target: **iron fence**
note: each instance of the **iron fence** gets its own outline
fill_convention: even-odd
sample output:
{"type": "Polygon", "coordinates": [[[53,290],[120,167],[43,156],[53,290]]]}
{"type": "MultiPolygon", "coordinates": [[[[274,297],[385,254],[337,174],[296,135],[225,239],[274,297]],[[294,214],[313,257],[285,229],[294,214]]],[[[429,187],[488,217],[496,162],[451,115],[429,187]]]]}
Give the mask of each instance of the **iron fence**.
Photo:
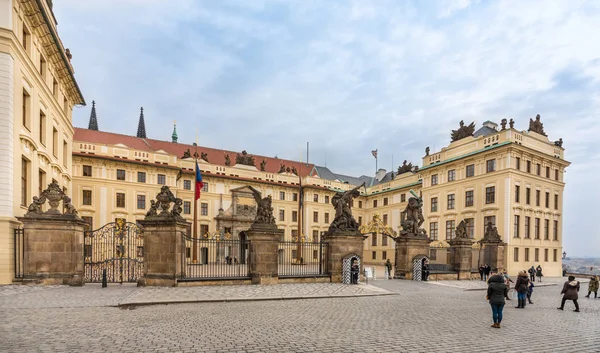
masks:
{"type": "Polygon", "coordinates": [[[245,279],[249,278],[248,256],[249,242],[240,240],[232,240],[193,238],[182,232],[184,250],[182,253],[182,271],[181,280],[186,280],[190,281],[199,280],[230,279],[245,279]]]}
{"type": "Polygon", "coordinates": [[[24,268],[23,269],[24,245],[24,230],[21,228],[15,228],[14,231],[14,275],[15,279],[19,279],[23,278],[24,268]]]}
{"type": "Polygon", "coordinates": [[[278,253],[278,271],[279,277],[308,277],[325,276],[327,272],[326,260],[327,258],[327,244],[322,242],[318,243],[302,242],[285,242],[279,242],[278,253]]]}

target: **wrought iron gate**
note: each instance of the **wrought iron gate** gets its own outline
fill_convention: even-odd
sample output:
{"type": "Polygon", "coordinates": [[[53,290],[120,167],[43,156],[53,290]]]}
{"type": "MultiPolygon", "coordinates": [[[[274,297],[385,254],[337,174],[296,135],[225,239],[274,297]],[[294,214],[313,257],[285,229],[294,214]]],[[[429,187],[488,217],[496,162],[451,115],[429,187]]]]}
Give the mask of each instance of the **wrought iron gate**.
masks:
{"type": "Polygon", "coordinates": [[[84,235],[84,264],[85,282],[102,282],[103,271],[106,270],[107,282],[119,283],[128,282],[136,282],[143,274],[144,245],[143,230],[139,225],[122,220],[118,220],[93,231],[86,231],[84,235]]]}

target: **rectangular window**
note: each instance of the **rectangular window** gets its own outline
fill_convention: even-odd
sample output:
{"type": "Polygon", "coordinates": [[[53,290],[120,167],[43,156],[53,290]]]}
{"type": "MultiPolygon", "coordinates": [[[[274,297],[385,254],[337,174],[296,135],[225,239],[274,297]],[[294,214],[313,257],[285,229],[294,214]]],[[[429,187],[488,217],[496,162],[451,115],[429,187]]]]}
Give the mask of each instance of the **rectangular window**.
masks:
{"type": "Polygon", "coordinates": [[[524,237],[526,238],[530,238],[530,218],[529,216],[525,216],[525,225],[524,223],[525,228],[525,232],[524,237]]]}
{"type": "Polygon", "coordinates": [[[520,187],[519,185],[515,185],[515,202],[519,203],[520,201],[520,187]]]}
{"type": "Polygon", "coordinates": [[[45,83],[46,77],[47,67],[47,63],[44,57],[40,53],[39,60],[40,58],[39,66],[39,70],[40,74],[42,77],[42,81],[44,81],[45,83]]]}
{"type": "Polygon", "coordinates": [[[556,194],[554,196],[554,209],[557,210],[560,208],[558,206],[559,202],[559,196],[560,195],[556,194]]]}
{"type": "Polygon", "coordinates": [[[191,214],[191,202],[189,201],[184,201],[183,204],[183,210],[184,214],[191,214]]]}
{"type": "Polygon", "coordinates": [[[455,170],[453,169],[454,170],[449,170],[448,173],[448,179],[449,183],[451,181],[455,181],[455,170]]]}
{"type": "Polygon", "coordinates": [[[68,145],[67,141],[63,141],[63,165],[66,167],[68,163],[68,158],[69,154],[68,145]]]}
{"type": "Polygon", "coordinates": [[[437,258],[437,249],[433,248],[430,248],[429,252],[429,256],[430,260],[436,260],[437,258]]]}
{"type": "Polygon", "coordinates": [[[40,110],[39,115],[39,139],[41,143],[45,146],[46,144],[46,116],[43,111],[40,110]]]}
{"type": "Polygon", "coordinates": [[[58,82],[57,82],[55,77],[53,77],[52,92],[53,96],[56,98],[58,94],[58,82]]]}
{"type": "Polygon", "coordinates": [[[372,251],[372,259],[375,260],[376,260],[377,256],[376,257],[377,253],[376,251],[372,251]]]}
{"type": "Polygon", "coordinates": [[[203,186],[201,190],[203,192],[208,192],[209,190],[209,183],[207,182],[203,182],[203,186]]]}
{"type": "Polygon", "coordinates": [[[313,214],[313,221],[314,223],[318,223],[319,221],[318,211],[314,211],[313,214]]]}
{"type": "Polygon", "coordinates": [[[378,200],[373,200],[373,208],[376,208],[378,204],[378,200]]]}
{"type": "Polygon", "coordinates": [[[549,251],[548,249],[544,249],[544,261],[547,262],[549,261],[548,256],[549,258],[548,254],[549,256],[549,251]]]}
{"type": "Polygon", "coordinates": [[[549,180],[550,176],[550,167],[547,166],[546,169],[546,178],[548,178],[549,180]]]}
{"type": "MultiPolygon", "coordinates": [[[[201,224],[200,227],[200,235],[204,235],[208,234],[209,230],[209,226],[205,224],[201,224]]],[[[224,233],[229,233],[231,232],[231,228],[227,227],[225,228],[224,229],[224,233]]]]}
{"type": "Polygon", "coordinates": [[[555,220],[553,222],[553,240],[557,241],[558,239],[558,222],[559,221],[555,220]]]}
{"type": "MultiPolygon", "coordinates": [[[[146,196],[144,195],[137,195],[137,209],[142,209],[143,211],[146,207],[146,196]]],[[[184,203],[184,210],[185,208],[185,201],[184,203]]],[[[188,208],[189,206],[189,201],[188,203],[188,208]]]]}
{"type": "Polygon", "coordinates": [[[119,169],[117,169],[116,174],[117,180],[123,180],[124,182],[125,178],[125,170],[119,169]]]}
{"type": "Polygon", "coordinates": [[[550,204],[550,194],[551,193],[547,192],[545,194],[545,207],[548,208],[550,207],[549,202],[550,204]]]}
{"type": "Polygon", "coordinates": [[[371,241],[372,239],[371,244],[373,246],[377,246],[378,234],[376,233],[372,233],[371,236],[371,241]]]}
{"type": "Polygon", "coordinates": [[[526,204],[529,205],[530,205],[531,190],[528,186],[526,189],[526,204]]]}
{"type": "Polygon", "coordinates": [[[483,234],[485,234],[485,232],[489,223],[491,223],[492,227],[495,227],[496,225],[496,216],[485,216],[484,219],[484,223],[483,234]]]}
{"type": "Polygon", "coordinates": [[[358,219],[358,224],[361,225],[362,225],[362,216],[359,216],[358,219]]]}
{"type": "Polygon", "coordinates": [[[474,191],[472,190],[470,190],[465,192],[465,207],[472,207],[474,204],[474,191]]]}
{"type": "MultiPolygon", "coordinates": [[[[292,229],[291,232],[292,239],[295,241],[301,241],[298,238],[298,230],[296,229],[292,229]]],[[[298,256],[294,255],[291,257],[295,258],[298,256]]]]}
{"type": "Polygon", "coordinates": [[[557,249],[553,249],[553,262],[557,262],[557,249]]]}
{"type": "Polygon", "coordinates": [[[360,201],[358,203],[358,208],[362,208],[363,207],[363,203],[364,202],[360,201]]]}
{"type": "Polygon", "coordinates": [[[405,202],[406,200],[406,195],[407,194],[403,193],[401,195],[401,202],[405,202]]]}
{"type": "Polygon", "coordinates": [[[186,190],[191,190],[191,180],[184,180],[183,183],[183,188],[186,190]]]}
{"type": "Polygon", "coordinates": [[[92,191],[90,190],[83,190],[82,204],[85,205],[92,205],[92,191]]]}
{"type": "Polygon", "coordinates": [[[555,180],[558,181],[559,179],[559,170],[557,169],[555,169],[555,180]]]}
{"type": "Polygon", "coordinates": [[[46,173],[42,170],[40,168],[38,178],[39,176],[38,183],[38,195],[42,195],[41,194],[44,188],[46,177],[46,173]]]}
{"type": "Polygon", "coordinates": [[[537,163],[536,166],[536,173],[539,177],[541,174],[541,164],[537,163]]]}
{"type": "Polygon", "coordinates": [[[540,249],[536,248],[534,250],[534,262],[539,262],[539,250],[540,249]]]}
{"type": "Polygon", "coordinates": [[[82,175],[85,177],[92,177],[92,166],[88,165],[83,165],[82,175]]]}
{"type": "MultiPolygon", "coordinates": [[[[387,253],[386,251],[382,251],[382,260],[386,260],[387,258],[387,253]]],[[[386,239],[385,235],[383,239],[386,239]]]]}
{"type": "Polygon", "coordinates": [[[388,205],[388,199],[386,196],[383,200],[383,205],[386,206],[388,205]]]}
{"type": "Polygon", "coordinates": [[[146,173],[144,172],[138,172],[137,175],[137,181],[141,183],[145,183],[146,181],[146,173]]]}
{"type": "Polygon", "coordinates": [[[294,201],[298,201],[298,193],[293,193],[292,196],[292,200],[294,201]]]}
{"type": "Polygon", "coordinates": [[[22,158],[21,179],[21,205],[23,206],[27,206],[29,197],[28,198],[28,193],[29,167],[29,163],[28,159],[22,158]]]}
{"type": "Polygon", "coordinates": [[[436,174],[437,175],[432,175],[431,178],[431,185],[433,186],[438,184],[438,175],[436,174]]]}
{"type": "Polygon", "coordinates": [[[23,23],[22,40],[21,44],[27,53],[29,50],[30,32],[24,24],[23,23]]]}
{"type": "Polygon", "coordinates": [[[549,225],[550,220],[549,219],[545,219],[544,222],[544,238],[545,240],[549,240],[549,229],[550,223],[549,225]]]}
{"type": "Polygon", "coordinates": [[[527,173],[531,173],[531,161],[526,161],[526,169],[527,173]]]}
{"type": "Polygon", "coordinates": [[[318,194],[314,194],[313,196],[313,200],[314,202],[318,202],[319,201],[319,197],[318,194]]]}
{"type": "Polygon", "coordinates": [[[431,200],[431,212],[437,212],[438,208],[438,198],[436,197],[432,197],[431,200]]]}
{"type": "Polygon", "coordinates": [[[487,204],[495,203],[495,187],[491,186],[493,187],[486,187],[486,204],[487,204]]]}
{"type": "Polygon", "coordinates": [[[520,228],[520,217],[519,215],[515,215],[514,218],[514,236],[515,238],[519,238],[520,236],[519,232],[520,228]]]}
{"type": "Polygon", "coordinates": [[[157,174],[157,184],[161,185],[165,185],[166,183],[166,176],[163,174],[157,174]]]}
{"type": "Polygon", "coordinates": [[[436,222],[431,222],[430,225],[430,232],[429,230],[430,238],[433,240],[437,240],[438,238],[438,223],[436,222]]]}
{"type": "Polygon", "coordinates": [[[68,101],[66,97],[63,97],[63,110],[66,115],[68,115],[68,110],[69,106],[68,105],[68,101]]]}
{"type": "Polygon", "coordinates": [[[466,167],[466,177],[473,177],[475,173],[475,169],[474,164],[472,164],[467,166],[466,167]]]}
{"type": "Polygon", "coordinates": [[[319,231],[317,230],[313,230],[312,232],[313,242],[315,243],[319,243],[319,231]]]}
{"type": "Polygon", "coordinates": [[[540,204],[541,192],[540,190],[536,190],[536,206],[538,206],[539,208],[540,204]]]}
{"type": "Polygon", "coordinates": [[[298,212],[296,211],[292,211],[292,222],[297,222],[298,220],[298,212]]]}
{"type": "Polygon", "coordinates": [[[116,207],[124,208],[125,206],[125,193],[116,193],[116,207]]]}
{"type": "Polygon", "coordinates": [[[466,226],[467,234],[470,239],[474,238],[474,218],[467,218],[465,219],[464,219],[466,226]]]}
{"type": "Polygon", "coordinates": [[[285,221],[285,210],[281,209],[279,211],[279,221],[285,221]]]}
{"type": "Polygon", "coordinates": [[[325,223],[329,223],[329,213],[324,213],[324,221],[325,223]]]}
{"type": "Polygon", "coordinates": [[[490,160],[487,160],[486,163],[486,172],[492,172],[496,170],[496,160],[494,159],[490,160]]]}
{"type": "Polygon", "coordinates": [[[518,262],[519,260],[519,248],[514,248],[514,262],[518,262]]]}
{"type": "Polygon", "coordinates": [[[525,262],[529,262],[530,254],[529,248],[525,248],[524,257],[525,257],[524,260],[525,262]]]}
{"type": "Polygon", "coordinates": [[[518,157],[516,157],[516,169],[519,170],[520,170],[520,165],[521,159],[518,157]]]}
{"type": "Polygon", "coordinates": [[[537,218],[536,216],[535,220],[534,229],[534,233],[535,239],[540,239],[540,218],[537,218]]]}
{"type": "Polygon", "coordinates": [[[53,127],[53,141],[52,152],[54,156],[54,157],[58,157],[58,131],[57,129],[53,127]]]}
{"type": "Polygon", "coordinates": [[[24,89],[23,88],[22,99],[22,125],[29,130],[31,130],[30,127],[30,96],[28,92],[24,89]]]}
{"type": "Polygon", "coordinates": [[[208,203],[201,203],[201,215],[204,216],[208,216],[208,203]]]}
{"type": "Polygon", "coordinates": [[[285,192],[281,191],[279,194],[279,199],[281,200],[285,200],[285,192]]]}
{"type": "Polygon", "coordinates": [[[455,195],[453,194],[448,194],[447,197],[447,209],[454,209],[455,207],[455,195]]]}
{"type": "Polygon", "coordinates": [[[382,246],[388,246],[388,236],[384,234],[382,234],[382,246]]]}
{"type": "Polygon", "coordinates": [[[329,203],[330,200],[328,195],[327,195],[323,198],[325,198],[324,201],[326,204],[330,204],[329,203]]]}
{"type": "Polygon", "coordinates": [[[453,220],[448,220],[450,221],[446,221],[446,240],[450,240],[453,239],[454,235],[455,227],[455,221],[453,220]]]}

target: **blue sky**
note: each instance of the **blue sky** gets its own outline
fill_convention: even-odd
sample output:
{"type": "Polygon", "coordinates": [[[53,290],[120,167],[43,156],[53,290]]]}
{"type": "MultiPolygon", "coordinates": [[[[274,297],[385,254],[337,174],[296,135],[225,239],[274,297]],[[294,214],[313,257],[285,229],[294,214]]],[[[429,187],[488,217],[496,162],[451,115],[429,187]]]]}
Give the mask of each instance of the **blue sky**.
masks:
{"type": "Polygon", "coordinates": [[[89,106],[74,109],[75,126],[86,127],[92,100],[96,100],[100,130],[129,134],[136,133],[140,105],[144,107],[148,137],[169,140],[176,119],[180,142],[194,143],[197,128],[200,145],[292,159],[305,155],[306,141],[310,141],[310,162],[329,167],[336,172],[353,175],[370,174],[375,170],[371,149],[379,149],[379,166],[388,169],[406,159],[418,165],[427,145],[434,151],[448,144],[450,131],[462,120],[480,125],[487,119],[499,123],[502,118],[513,118],[518,129],[527,129],[529,119],[539,113],[551,141],[563,137],[567,159],[573,163],[566,173],[564,247],[570,256],[600,256],[600,234],[594,220],[598,213],[596,201],[600,199],[600,178],[595,168],[600,167],[600,123],[596,115],[600,107],[600,45],[596,42],[600,27],[600,1],[395,1],[241,0],[237,1],[147,0],[55,0],[54,8],[64,45],[71,49],[76,75],[89,106]]]}

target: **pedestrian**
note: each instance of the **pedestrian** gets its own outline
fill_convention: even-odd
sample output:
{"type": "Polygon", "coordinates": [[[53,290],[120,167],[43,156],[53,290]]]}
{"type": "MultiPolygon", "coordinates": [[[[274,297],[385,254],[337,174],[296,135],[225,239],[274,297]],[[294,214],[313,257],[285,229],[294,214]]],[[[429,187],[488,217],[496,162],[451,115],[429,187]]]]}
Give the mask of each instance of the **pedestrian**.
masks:
{"type": "Polygon", "coordinates": [[[360,269],[358,264],[356,260],[353,260],[351,267],[352,280],[352,284],[358,284],[359,275],[360,269]]]}
{"type": "Polygon", "coordinates": [[[488,286],[487,295],[486,299],[489,301],[492,311],[493,323],[491,327],[495,328],[499,328],[503,318],[503,309],[505,305],[505,300],[504,298],[508,296],[508,289],[504,282],[504,277],[500,274],[493,274],[490,278],[488,282],[488,286]]]}
{"type": "Polygon", "coordinates": [[[388,272],[388,278],[391,278],[392,277],[391,273],[392,269],[392,264],[390,260],[388,258],[385,264],[386,267],[388,272]]]}
{"type": "Polygon", "coordinates": [[[484,279],[487,280],[490,276],[491,271],[491,267],[487,264],[485,264],[484,271],[484,279]]]}
{"type": "Polygon", "coordinates": [[[534,266],[532,265],[530,269],[528,270],[528,274],[529,272],[531,282],[535,282],[535,280],[536,270],[534,266]]]}
{"type": "Polygon", "coordinates": [[[506,270],[504,270],[503,269],[502,274],[504,278],[505,284],[507,288],[507,293],[506,291],[505,299],[510,300],[512,299],[508,296],[508,291],[510,288],[510,283],[515,283],[510,278],[506,270]]]}
{"type": "Polygon", "coordinates": [[[569,300],[573,301],[576,309],[574,311],[579,313],[578,297],[578,293],[580,289],[580,285],[579,281],[576,281],[574,276],[569,276],[568,281],[564,283],[563,290],[562,288],[561,294],[563,294],[561,305],[558,309],[560,310],[564,310],[565,301],[569,300]]]}
{"type": "Polygon", "coordinates": [[[479,266],[479,272],[481,281],[484,281],[484,266],[483,264],[479,266]]]}
{"type": "Polygon", "coordinates": [[[534,282],[532,281],[530,281],[528,290],[527,295],[527,299],[529,303],[530,304],[534,304],[531,299],[534,287],[534,282]]]}
{"type": "Polygon", "coordinates": [[[424,281],[428,281],[429,271],[429,261],[425,259],[424,263],[423,261],[422,272],[422,280],[424,281]]]}
{"type": "Polygon", "coordinates": [[[518,306],[515,308],[525,308],[526,304],[526,298],[530,281],[526,272],[521,270],[518,274],[517,280],[515,285],[515,289],[518,294],[518,306]]]}
{"type": "Polygon", "coordinates": [[[542,269],[541,265],[538,265],[536,269],[536,277],[538,278],[538,282],[542,283],[543,272],[542,274],[542,269]]]}
{"type": "Polygon", "coordinates": [[[599,287],[600,278],[597,276],[592,276],[590,279],[589,285],[588,288],[588,294],[585,298],[589,298],[592,292],[594,293],[594,298],[597,298],[597,294],[599,287]]]}

